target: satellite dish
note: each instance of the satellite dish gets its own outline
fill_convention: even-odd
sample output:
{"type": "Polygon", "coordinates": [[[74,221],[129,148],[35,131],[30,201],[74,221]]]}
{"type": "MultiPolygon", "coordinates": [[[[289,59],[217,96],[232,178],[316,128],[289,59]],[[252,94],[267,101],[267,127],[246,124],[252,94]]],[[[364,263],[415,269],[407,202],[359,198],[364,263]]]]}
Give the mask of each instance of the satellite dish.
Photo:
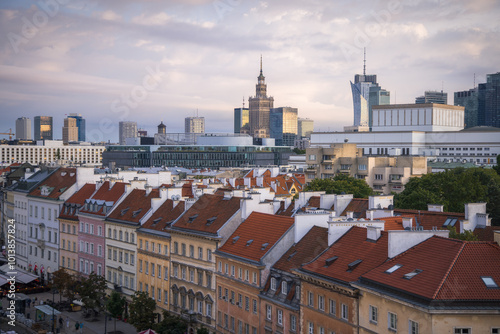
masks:
{"type": "Polygon", "coordinates": [[[172,195],[171,198],[171,199],[175,201],[176,199],[176,195],[172,195]]]}

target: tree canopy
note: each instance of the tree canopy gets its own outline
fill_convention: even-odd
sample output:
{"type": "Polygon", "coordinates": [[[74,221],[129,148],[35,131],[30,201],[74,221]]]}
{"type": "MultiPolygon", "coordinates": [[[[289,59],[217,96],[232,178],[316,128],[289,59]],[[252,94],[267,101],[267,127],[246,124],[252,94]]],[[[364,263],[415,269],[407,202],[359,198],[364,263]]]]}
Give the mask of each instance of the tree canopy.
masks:
{"type": "Polygon", "coordinates": [[[159,334],[182,334],[186,333],[187,329],[187,322],[178,316],[172,315],[167,312],[168,311],[163,311],[162,320],[158,323],[154,325],[154,330],[159,334]]]}
{"type": "Polygon", "coordinates": [[[114,331],[116,334],[116,318],[122,315],[125,309],[125,305],[126,301],[124,297],[119,293],[115,291],[112,291],[110,296],[106,303],[106,307],[109,312],[114,319],[114,331]]]}
{"type": "Polygon", "coordinates": [[[346,194],[352,194],[356,198],[367,198],[375,193],[366,182],[365,180],[361,179],[357,179],[353,177],[347,175],[341,174],[337,174],[334,178],[330,179],[315,179],[310,183],[306,187],[304,191],[324,191],[328,194],[341,194],[342,192],[346,194]]]}
{"type": "Polygon", "coordinates": [[[106,286],[106,281],[104,277],[93,272],[87,278],[83,278],[78,290],[85,308],[90,310],[99,311],[103,310],[105,294],[106,286]]]}
{"type": "Polygon", "coordinates": [[[444,172],[428,174],[424,175],[420,178],[411,178],[405,186],[404,191],[395,196],[395,207],[405,209],[414,209],[427,210],[427,204],[440,204],[444,206],[444,211],[453,212],[464,212],[464,204],[469,203],[487,202],[486,210],[492,220],[492,225],[500,225],[500,176],[495,170],[479,168],[456,168],[444,172]]]}
{"type": "Polygon", "coordinates": [[[154,322],[155,316],[154,312],[156,305],[155,301],[145,292],[136,291],[129,306],[129,310],[130,314],[129,321],[138,331],[146,330],[152,328],[154,322]]]}

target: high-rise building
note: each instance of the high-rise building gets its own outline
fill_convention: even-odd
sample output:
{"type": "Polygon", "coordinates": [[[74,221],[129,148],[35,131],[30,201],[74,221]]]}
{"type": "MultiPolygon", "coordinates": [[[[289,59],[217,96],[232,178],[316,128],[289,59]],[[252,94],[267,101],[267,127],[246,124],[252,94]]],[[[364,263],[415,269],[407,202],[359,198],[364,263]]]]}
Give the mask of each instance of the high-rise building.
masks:
{"type": "Polygon", "coordinates": [[[431,103],[442,104],[446,105],[447,103],[447,93],[446,93],[442,91],[424,91],[424,96],[420,96],[415,98],[415,104],[426,104],[431,103]]]}
{"type": "MultiPolygon", "coordinates": [[[[500,71],[495,74],[487,74],[486,78],[486,82],[484,85],[484,124],[480,124],[487,126],[500,127],[500,71]]],[[[482,112],[482,110],[479,111],[482,112]]]]}
{"type": "Polygon", "coordinates": [[[64,119],[64,125],[62,129],[62,133],[63,143],[75,142],[78,141],[78,135],[79,133],[77,125],[77,120],[74,118],[69,118],[69,117],[64,119]]]}
{"type": "Polygon", "coordinates": [[[53,140],[53,118],[50,116],[35,116],[34,119],[34,134],[35,140],[53,140]]]}
{"type": "Polygon", "coordinates": [[[120,122],[119,123],[119,141],[120,145],[125,145],[126,143],[126,139],[129,138],[135,138],[138,136],[137,131],[137,123],[132,121],[122,121],[120,122]]]}
{"type": "Polygon", "coordinates": [[[156,133],[161,134],[166,134],[166,127],[163,123],[162,120],[161,122],[158,126],[158,132],[156,133]]]}
{"type": "Polygon", "coordinates": [[[354,127],[371,127],[372,121],[372,107],[375,105],[386,105],[390,104],[390,92],[381,88],[377,82],[377,75],[366,75],[366,54],[365,52],[364,66],[362,75],[358,74],[355,75],[354,82],[350,82],[352,91],[354,112],[354,127]]]}
{"type": "Polygon", "coordinates": [[[274,99],[267,96],[267,86],[265,83],[265,78],[262,71],[262,58],[261,56],[260,67],[260,74],[258,77],[258,82],[256,86],[256,97],[249,97],[249,119],[250,135],[256,138],[269,138],[270,134],[270,111],[273,107],[274,99]]]}
{"type": "Polygon", "coordinates": [[[271,109],[270,116],[270,137],[275,139],[276,146],[294,146],[295,140],[297,136],[298,130],[298,123],[297,118],[298,112],[297,108],[285,107],[280,107],[271,109]]]}
{"type": "Polygon", "coordinates": [[[23,140],[30,140],[32,139],[31,130],[31,119],[25,117],[21,117],[16,120],[16,139],[23,140]]]}
{"type": "Polygon", "coordinates": [[[249,109],[247,108],[242,107],[240,108],[234,108],[234,133],[248,133],[249,129],[249,109]]]}
{"type": "Polygon", "coordinates": [[[84,142],[86,139],[86,121],[81,115],[81,114],[74,113],[70,113],[68,117],[68,118],[72,118],[76,120],[76,126],[78,129],[78,137],[77,141],[84,142]]]}
{"type": "Polygon", "coordinates": [[[454,105],[459,106],[464,106],[464,124],[465,128],[474,127],[478,125],[478,111],[479,107],[478,90],[479,89],[475,88],[467,91],[454,92],[454,105]]]}
{"type": "Polygon", "coordinates": [[[299,139],[305,137],[310,138],[310,134],[314,131],[314,121],[309,119],[298,118],[298,135],[299,139]]]}
{"type": "Polygon", "coordinates": [[[186,117],[185,120],[185,133],[205,133],[205,118],[203,117],[186,117]]]}

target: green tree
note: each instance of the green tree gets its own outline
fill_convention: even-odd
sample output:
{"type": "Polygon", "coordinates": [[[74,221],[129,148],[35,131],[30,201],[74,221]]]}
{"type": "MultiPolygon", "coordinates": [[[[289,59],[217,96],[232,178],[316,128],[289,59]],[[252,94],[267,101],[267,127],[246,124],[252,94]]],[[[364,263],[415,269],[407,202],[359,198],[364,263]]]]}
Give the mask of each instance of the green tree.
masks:
{"type": "Polygon", "coordinates": [[[106,285],[106,281],[104,277],[93,272],[87,278],[83,278],[78,290],[85,308],[88,310],[97,311],[103,310],[104,304],[106,285]]]}
{"type": "Polygon", "coordinates": [[[53,273],[52,278],[54,287],[58,289],[60,294],[60,299],[62,295],[63,296],[67,297],[71,302],[74,298],[75,277],[70,274],[62,267],[53,273]]]}
{"type": "Polygon", "coordinates": [[[155,324],[153,329],[159,334],[182,334],[186,333],[188,325],[186,321],[182,319],[178,316],[174,316],[163,310],[163,315],[162,319],[159,323],[155,324]]]}
{"type": "Polygon", "coordinates": [[[468,230],[464,230],[464,232],[462,233],[457,233],[455,227],[448,226],[448,230],[450,231],[449,236],[449,238],[462,240],[469,241],[477,241],[479,240],[478,236],[473,233],[472,231],[468,230]]]}
{"type": "Polygon", "coordinates": [[[427,210],[427,204],[443,204],[444,211],[455,212],[464,212],[464,205],[468,203],[487,202],[486,210],[492,220],[492,225],[500,225],[500,175],[491,169],[477,168],[458,168],[439,173],[426,174],[419,178],[411,178],[409,182],[405,185],[404,191],[395,196],[395,208],[427,210]]]}
{"type": "Polygon", "coordinates": [[[293,151],[294,153],[298,155],[302,155],[306,154],[306,150],[302,150],[298,148],[294,148],[293,151]]]}
{"type": "Polygon", "coordinates": [[[155,316],[154,312],[156,305],[155,301],[145,292],[136,291],[129,306],[130,313],[129,322],[139,331],[146,330],[152,328],[154,322],[155,316]]]}
{"type": "Polygon", "coordinates": [[[116,334],[116,318],[122,315],[125,309],[125,301],[126,303],[125,297],[124,297],[119,293],[115,291],[112,291],[110,297],[107,301],[106,304],[106,308],[114,319],[114,331],[116,334]]]}
{"type": "Polygon", "coordinates": [[[200,334],[210,334],[210,332],[207,328],[203,327],[200,328],[196,330],[198,331],[195,333],[200,334]]]}
{"type": "Polygon", "coordinates": [[[494,167],[493,165],[493,169],[500,175],[500,153],[499,155],[497,155],[496,159],[497,163],[494,167]]]}
{"type": "Polygon", "coordinates": [[[304,191],[324,191],[328,194],[341,194],[342,192],[346,194],[352,194],[356,198],[367,198],[372,195],[373,195],[373,191],[366,182],[367,181],[361,179],[357,179],[348,175],[341,174],[337,174],[334,178],[330,179],[315,179],[310,183],[306,186],[304,191]]]}

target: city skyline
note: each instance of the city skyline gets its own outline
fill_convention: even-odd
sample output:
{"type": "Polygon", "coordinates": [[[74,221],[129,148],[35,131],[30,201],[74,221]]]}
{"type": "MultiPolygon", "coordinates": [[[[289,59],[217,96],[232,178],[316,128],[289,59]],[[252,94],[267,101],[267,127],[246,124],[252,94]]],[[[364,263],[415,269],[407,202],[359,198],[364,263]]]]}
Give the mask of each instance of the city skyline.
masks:
{"type": "Polygon", "coordinates": [[[254,92],[261,53],[269,96],[275,97],[275,105],[299,108],[301,117],[313,119],[318,125],[315,131],[341,131],[345,125],[352,125],[353,109],[349,82],[355,74],[363,73],[363,47],[367,49],[367,73],[376,73],[381,86],[391,92],[391,103],[411,103],[425,90],[443,90],[449,94],[474,88],[474,83],[486,82],[486,74],[499,72],[496,55],[500,52],[498,17],[500,13],[500,4],[494,1],[406,1],[385,3],[357,2],[320,3],[192,0],[186,3],[153,1],[138,4],[132,1],[109,1],[102,3],[82,0],[54,2],[46,0],[37,5],[26,0],[0,5],[0,25],[4,33],[0,40],[0,115],[3,133],[14,127],[17,117],[53,116],[54,139],[59,139],[65,113],[80,113],[87,121],[87,139],[118,142],[118,121],[137,121],[139,127],[153,134],[162,119],[169,132],[183,132],[185,117],[194,116],[197,109],[206,117],[206,132],[231,132],[234,108],[240,107],[254,92]],[[132,93],[139,94],[132,101],[128,96],[132,93]]]}

